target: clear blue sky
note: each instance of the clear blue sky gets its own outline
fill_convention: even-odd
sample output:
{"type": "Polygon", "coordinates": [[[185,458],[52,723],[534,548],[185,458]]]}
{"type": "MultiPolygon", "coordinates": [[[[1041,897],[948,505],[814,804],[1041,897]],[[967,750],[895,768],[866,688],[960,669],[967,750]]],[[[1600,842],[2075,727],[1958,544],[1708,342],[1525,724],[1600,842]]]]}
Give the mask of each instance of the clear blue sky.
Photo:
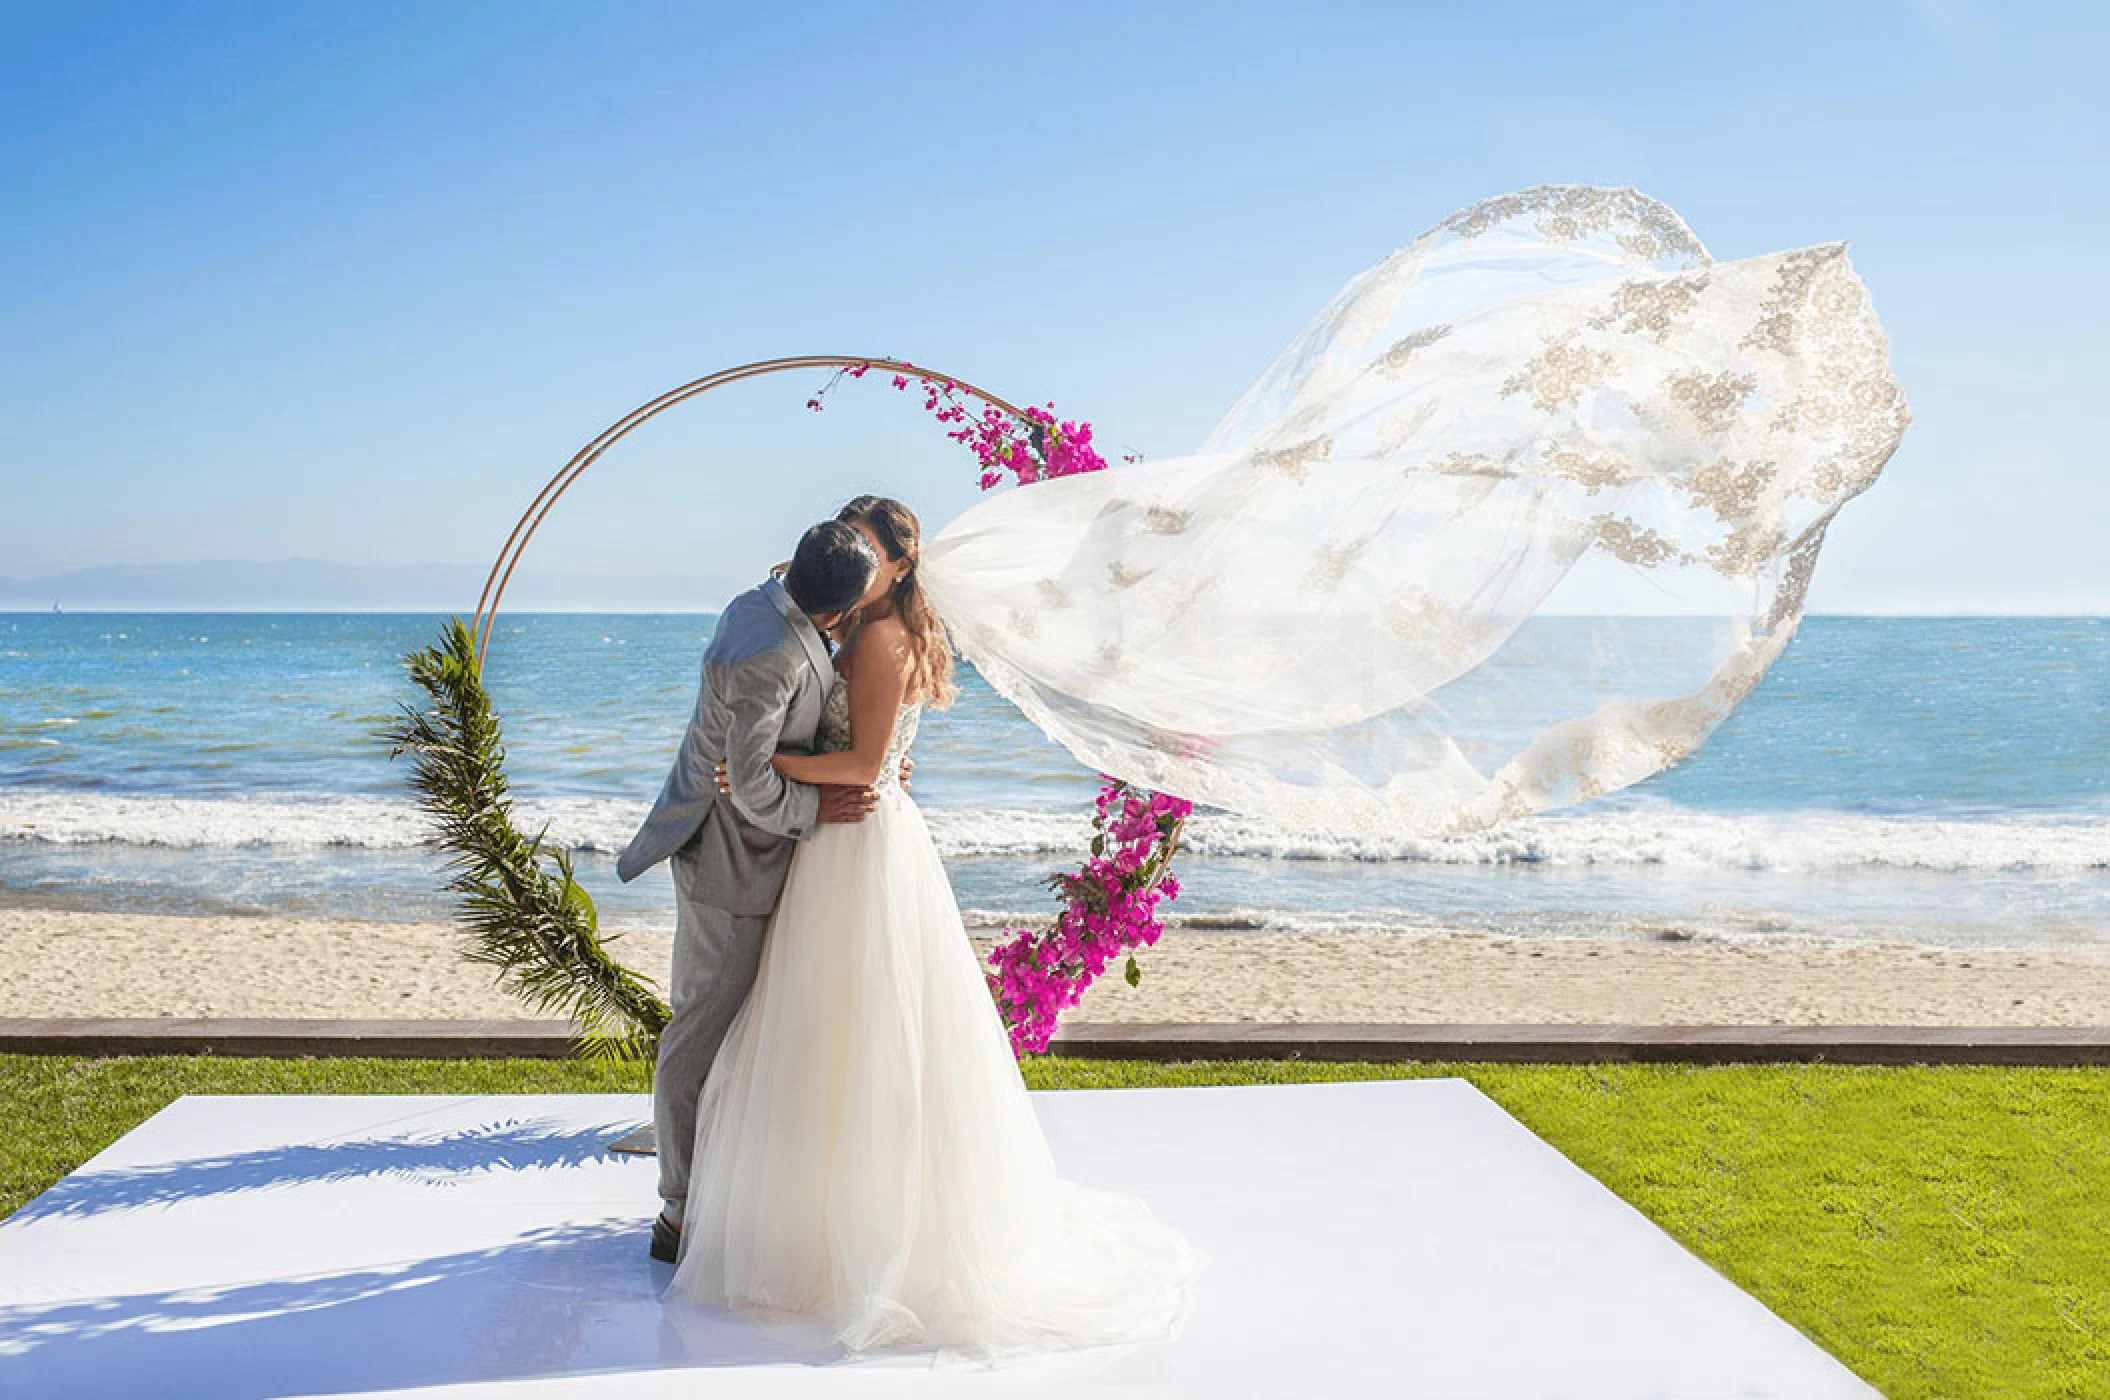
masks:
{"type": "MultiPolygon", "coordinates": [[[[2102,5],[1923,3],[947,5],[361,4],[43,4],[0,7],[0,259],[0,575],[197,558],[487,562],[542,479],[607,422],[663,389],[721,366],[783,353],[896,353],[1096,421],[1103,443],[1165,457],[1188,449],[1287,338],[1348,277],[1467,202],[1540,182],[1631,184],[1674,205],[1722,258],[1845,238],[1886,322],[1917,422],[1882,480],[1835,527],[1811,602],[1818,611],[2110,611],[2110,501],[2099,431],[2106,365],[2110,21],[2102,5]]],[[[935,526],[972,497],[970,464],[908,403],[866,383],[819,417],[799,408],[813,383],[781,379],[714,396],[636,436],[570,494],[523,569],[746,575],[779,556],[797,527],[860,488],[905,494],[935,526]]]]}

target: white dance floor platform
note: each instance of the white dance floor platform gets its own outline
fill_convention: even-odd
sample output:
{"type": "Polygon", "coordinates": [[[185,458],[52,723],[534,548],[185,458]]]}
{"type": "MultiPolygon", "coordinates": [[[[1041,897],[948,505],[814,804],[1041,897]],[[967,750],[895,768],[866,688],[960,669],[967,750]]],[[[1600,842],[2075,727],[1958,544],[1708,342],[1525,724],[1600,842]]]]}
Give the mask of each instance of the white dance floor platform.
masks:
{"type": "Polygon", "coordinates": [[[656,1163],[605,1146],[650,1117],[644,1096],[188,1096],[167,1107],[0,1225],[0,1395],[10,1400],[224,1400],[343,1395],[528,1400],[580,1397],[1223,1396],[1712,1400],[1875,1396],[1874,1390],[1459,1079],[1348,1084],[1037,1093],[1036,1104],[1066,1175],[1146,1196],[1212,1260],[1184,1333],[1173,1342],[1072,1352],[990,1370],[930,1369],[926,1355],[853,1362],[810,1353],[721,1311],[659,1301],[672,1267],[647,1257],[656,1163]]]}

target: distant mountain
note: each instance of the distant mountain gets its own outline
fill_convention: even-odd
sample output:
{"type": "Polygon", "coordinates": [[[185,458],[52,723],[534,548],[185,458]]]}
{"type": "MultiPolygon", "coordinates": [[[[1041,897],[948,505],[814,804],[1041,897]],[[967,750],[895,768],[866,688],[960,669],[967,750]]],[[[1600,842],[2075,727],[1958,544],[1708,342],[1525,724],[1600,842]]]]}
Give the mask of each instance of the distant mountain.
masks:
{"type": "MultiPolygon", "coordinates": [[[[394,611],[473,612],[489,565],[446,564],[366,565],[316,559],[285,559],[276,561],[208,560],[91,567],[24,579],[0,579],[0,610],[49,610],[55,600],[68,611],[394,611]]],[[[728,577],[584,574],[525,568],[508,584],[503,607],[523,611],[713,611],[749,582],[728,577]]]]}

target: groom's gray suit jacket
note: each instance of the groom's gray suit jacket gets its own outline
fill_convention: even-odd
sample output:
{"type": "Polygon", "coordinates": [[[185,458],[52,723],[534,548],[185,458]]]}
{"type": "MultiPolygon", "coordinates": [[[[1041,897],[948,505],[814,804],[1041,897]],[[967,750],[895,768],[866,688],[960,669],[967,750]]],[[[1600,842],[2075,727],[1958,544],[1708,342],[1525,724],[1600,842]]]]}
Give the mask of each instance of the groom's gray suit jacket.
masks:
{"type": "Polygon", "coordinates": [[[694,869],[701,901],[736,915],[764,915],[772,912],[783,885],[796,841],[812,833],[818,816],[819,788],[782,778],[769,763],[777,751],[811,752],[833,674],[826,644],[776,578],[733,598],[726,607],[704,656],[696,708],[656,803],[617,861],[618,878],[627,883],[701,833],[694,869]],[[726,760],[731,793],[719,794],[713,772],[720,758],[726,760]]]}

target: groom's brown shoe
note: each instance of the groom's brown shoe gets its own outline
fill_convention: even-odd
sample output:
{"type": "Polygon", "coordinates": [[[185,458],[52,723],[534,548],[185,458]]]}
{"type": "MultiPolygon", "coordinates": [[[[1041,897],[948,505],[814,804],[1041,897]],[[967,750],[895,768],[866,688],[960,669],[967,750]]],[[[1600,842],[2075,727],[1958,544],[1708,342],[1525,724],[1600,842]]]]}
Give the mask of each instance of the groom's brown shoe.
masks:
{"type": "Polygon", "coordinates": [[[673,1263],[677,1262],[681,1227],[671,1225],[662,1212],[655,1217],[651,1233],[650,1254],[653,1259],[663,1262],[673,1263]]]}

